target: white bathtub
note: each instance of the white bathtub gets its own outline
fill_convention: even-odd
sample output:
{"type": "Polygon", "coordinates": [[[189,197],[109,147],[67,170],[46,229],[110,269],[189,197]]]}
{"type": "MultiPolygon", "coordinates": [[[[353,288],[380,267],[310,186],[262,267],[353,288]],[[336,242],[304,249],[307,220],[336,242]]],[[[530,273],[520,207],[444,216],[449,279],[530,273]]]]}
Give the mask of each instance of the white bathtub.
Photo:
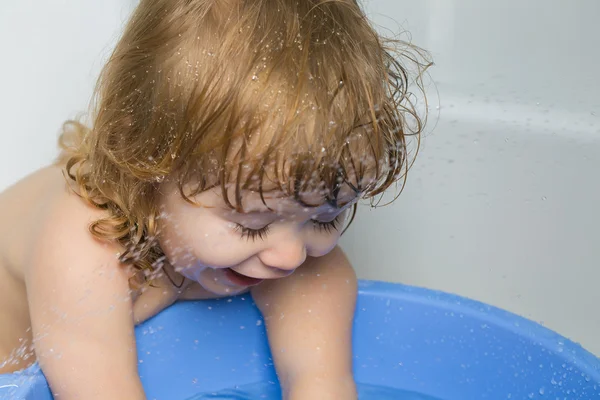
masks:
{"type": "MultiPolygon", "coordinates": [[[[436,109],[434,103],[430,133],[424,138],[422,150],[401,198],[391,206],[373,211],[363,208],[342,242],[361,277],[401,282],[450,291],[496,305],[542,322],[600,355],[600,261],[600,215],[597,208],[600,203],[597,173],[600,169],[600,117],[598,72],[600,32],[600,3],[595,0],[507,0],[501,1],[461,0],[371,0],[366,3],[370,15],[380,24],[396,30],[396,22],[412,33],[414,42],[432,51],[437,66],[430,71],[440,91],[439,121],[432,132],[436,109]]],[[[58,2],[26,0],[0,2],[0,46],[3,50],[0,66],[0,113],[3,144],[0,148],[0,189],[48,161],[56,154],[55,141],[60,122],[86,107],[96,74],[133,1],[119,0],[65,0],[58,2]]],[[[437,102],[432,88],[431,101],[437,102]]]]}
{"type": "Polygon", "coordinates": [[[342,242],[362,277],[395,281],[449,291],[494,304],[533,319],[577,341],[600,356],[600,80],[598,76],[600,60],[600,2],[593,0],[564,1],[556,0],[507,0],[498,2],[470,0],[371,0],[366,4],[373,20],[393,30],[398,23],[412,34],[415,43],[430,50],[437,65],[430,71],[439,88],[439,99],[431,87],[432,113],[440,105],[438,125],[427,135],[403,194],[393,205],[372,211],[364,208],[342,242]]]}

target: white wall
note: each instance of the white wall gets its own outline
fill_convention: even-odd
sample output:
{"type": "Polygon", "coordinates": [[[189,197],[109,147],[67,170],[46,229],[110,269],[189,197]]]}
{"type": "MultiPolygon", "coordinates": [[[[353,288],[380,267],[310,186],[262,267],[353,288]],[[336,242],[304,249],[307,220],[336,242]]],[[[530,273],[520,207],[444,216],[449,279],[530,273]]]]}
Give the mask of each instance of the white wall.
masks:
{"type": "MultiPolygon", "coordinates": [[[[542,322],[600,355],[600,289],[599,250],[594,246],[600,242],[599,190],[596,172],[600,166],[600,81],[596,75],[600,59],[600,29],[597,23],[600,5],[596,0],[528,0],[481,1],[477,0],[369,0],[366,5],[372,18],[384,27],[409,30],[416,44],[431,50],[437,65],[431,72],[439,90],[439,100],[431,86],[431,101],[441,105],[438,121],[434,103],[431,128],[404,192],[393,205],[372,211],[364,207],[342,243],[363,278],[389,280],[444,290],[487,302],[542,322]]],[[[133,2],[129,0],[22,0],[0,2],[0,137],[0,189],[52,160],[56,153],[55,141],[61,122],[85,109],[97,72],[133,2]]]]}
{"type": "Polygon", "coordinates": [[[103,59],[107,57],[121,27],[131,8],[132,2],[124,0],[20,0],[16,1],[0,1],[0,136],[3,140],[0,146],[0,190],[19,178],[52,161],[57,153],[56,141],[59,129],[64,120],[86,110],[103,59]]]}

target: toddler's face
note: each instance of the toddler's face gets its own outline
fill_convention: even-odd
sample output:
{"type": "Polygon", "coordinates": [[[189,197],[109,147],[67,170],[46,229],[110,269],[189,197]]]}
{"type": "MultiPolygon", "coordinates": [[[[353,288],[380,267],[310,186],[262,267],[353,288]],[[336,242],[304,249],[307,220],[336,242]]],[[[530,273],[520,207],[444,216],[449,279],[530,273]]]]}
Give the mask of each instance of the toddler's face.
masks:
{"type": "MultiPolygon", "coordinates": [[[[159,241],[166,256],[175,269],[188,278],[199,282],[204,288],[218,295],[233,294],[242,292],[266,279],[276,279],[290,275],[309,257],[320,257],[331,251],[338,242],[348,210],[356,200],[354,193],[340,193],[340,204],[347,204],[341,209],[327,204],[317,207],[306,208],[291,198],[283,198],[276,192],[265,193],[266,207],[257,192],[243,192],[243,203],[244,213],[237,212],[228,207],[221,194],[219,187],[202,192],[191,199],[199,205],[191,204],[182,198],[176,184],[163,184],[159,206],[161,210],[159,241]]],[[[321,200],[316,192],[304,194],[303,199],[310,200],[310,204],[321,204],[321,200]]]]}

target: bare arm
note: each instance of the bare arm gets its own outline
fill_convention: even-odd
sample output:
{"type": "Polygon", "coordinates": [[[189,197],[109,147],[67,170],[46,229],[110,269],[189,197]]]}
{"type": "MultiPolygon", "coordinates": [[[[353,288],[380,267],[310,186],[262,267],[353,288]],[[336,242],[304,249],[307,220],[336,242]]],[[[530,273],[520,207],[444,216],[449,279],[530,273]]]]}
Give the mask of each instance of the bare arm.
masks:
{"type": "Polygon", "coordinates": [[[145,399],[138,373],[132,307],[128,284],[128,275],[122,266],[118,265],[115,254],[119,250],[96,241],[87,230],[88,209],[66,202],[48,224],[40,230],[37,248],[33,249],[26,280],[36,355],[54,395],[63,400],[80,399],[92,400],[96,399],[135,400],[145,399]]]}
{"type": "Polygon", "coordinates": [[[352,268],[341,249],[337,248],[322,258],[310,258],[301,268],[288,278],[264,283],[254,288],[252,294],[265,319],[270,345],[285,398],[290,400],[325,399],[337,400],[356,399],[355,389],[352,372],[351,335],[357,288],[356,277],[352,268]]]}

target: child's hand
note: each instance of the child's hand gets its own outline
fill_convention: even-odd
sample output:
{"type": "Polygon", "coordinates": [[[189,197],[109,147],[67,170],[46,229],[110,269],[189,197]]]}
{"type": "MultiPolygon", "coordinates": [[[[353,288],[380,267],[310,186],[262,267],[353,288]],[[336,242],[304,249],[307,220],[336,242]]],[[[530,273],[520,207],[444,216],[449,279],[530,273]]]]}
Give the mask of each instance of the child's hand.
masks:
{"type": "Polygon", "coordinates": [[[254,299],[264,315],[270,345],[276,368],[286,400],[356,399],[355,386],[352,377],[351,335],[357,289],[356,275],[341,249],[335,248],[331,253],[319,258],[310,258],[291,276],[279,280],[266,282],[254,288],[252,292],[254,299]]]}

